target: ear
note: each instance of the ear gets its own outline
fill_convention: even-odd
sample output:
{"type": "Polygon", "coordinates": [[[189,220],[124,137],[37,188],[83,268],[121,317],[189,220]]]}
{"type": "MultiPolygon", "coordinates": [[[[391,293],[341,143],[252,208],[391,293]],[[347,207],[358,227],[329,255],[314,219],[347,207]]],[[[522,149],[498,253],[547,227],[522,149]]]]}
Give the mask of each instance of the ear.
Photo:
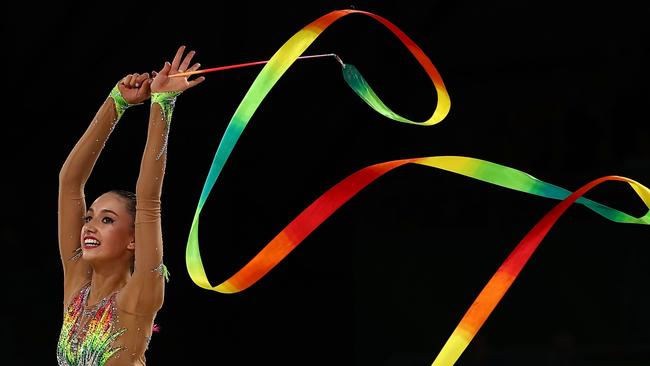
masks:
{"type": "Polygon", "coordinates": [[[131,239],[130,243],[127,245],[127,249],[131,250],[135,250],[135,239],[131,239]]]}

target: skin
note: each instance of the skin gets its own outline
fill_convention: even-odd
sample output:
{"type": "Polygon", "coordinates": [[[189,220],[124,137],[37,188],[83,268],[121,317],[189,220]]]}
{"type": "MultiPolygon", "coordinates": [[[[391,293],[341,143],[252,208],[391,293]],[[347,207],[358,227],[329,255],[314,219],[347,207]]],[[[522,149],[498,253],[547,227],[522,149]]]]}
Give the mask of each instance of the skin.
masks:
{"type": "MultiPolygon", "coordinates": [[[[102,194],[86,209],[84,188],[106,141],[116,125],[117,114],[114,100],[109,97],[104,102],[83,135],[68,156],[59,174],[58,233],[59,248],[64,275],[64,308],[68,306],[84,286],[91,282],[86,305],[91,307],[117,291],[115,302],[120,322],[118,327],[128,330],[113,342],[115,346],[125,346],[130,350],[121,357],[112,357],[106,365],[144,365],[145,342],[151,331],[154,319],[164,300],[164,280],[159,271],[163,252],[160,207],[160,199],[166,161],[165,136],[169,132],[159,103],[151,103],[147,134],[147,138],[135,191],[137,198],[135,217],[129,212],[126,199],[112,192],[102,194]],[[100,245],[93,247],[84,244],[88,236],[98,240],[100,245]],[[81,258],[77,255],[81,247],[81,258]]],[[[177,51],[172,62],[166,62],[158,72],[129,74],[120,80],[118,87],[123,98],[130,104],[142,104],[155,92],[182,92],[203,82],[206,78],[169,77],[177,73],[197,70],[200,65],[196,63],[189,67],[195,51],[186,53],[183,45],[177,51]]]]}
{"type": "MultiPolygon", "coordinates": [[[[133,231],[134,222],[128,213],[124,200],[114,194],[106,193],[98,198],[91,207],[85,217],[93,217],[90,222],[84,224],[81,229],[80,243],[83,253],[82,258],[91,268],[91,290],[87,304],[94,304],[110,294],[124,287],[131,278],[131,265],[135,251],[135,235],[133,231]],[[84,234],[88,229],[95,230],[102,230],[97,235],[109,235],[101,239],[101,247],[89,249],[84,248],[84,234]],[[94,218],[110,217],[118,219],[116,215],[105,213],[103,209],[108,209],[119,215],[119,220],[110,224],[103,223],[94,218]],[[88,215],[91,211],[100,215],[88,215]]],[[[147,73],[140,74],[136,73],[125,76],[118,85],[120,92],[126,101],[131,104],[139,104],[150,98],[152,92],[184,91],[204,81],[205,77],[190,80],[186,77],[169,78],[169,76],[177,73],[196,70],[201,66],[197,62],[188,69],[196,51],[190,51],[183,57],[186,47],[182,45],[177,51],[172,62],[165,62],[161,70],[152,72],[153,78],[147,73]]],[[[83,275],[71,280],[76,283],[84,282],[87,277],[83,275]]],[[[76,293],[66,293],[66,299],[76,293]]]]}
{"type": "Polygon", "coordinates": [[[123,198],[111,192],[104,194],[97,199],[88,210],[84,219],[85,224],[82,228],[80,241],[82,246],[83,258],[90,262],[96,259],[110,259],[116,257],[131,257],[135,248],[134,223],[134,217],[129,213],[123,198]],[[98,240],[100,245],[96,247],[90,245],[86,247],[84,244],[85,238],[90,236],[98,240]],[[115,255],[116,252],[121,255],[115,255]]]}
{"type": "MultiPolygon", "coordinates": [[[[105,193],[94,201],[84,217],[84,224],[81,230],[80,240],[82,251],[82,259],[93,267],[93,284],[98,283],[98,285],[107,284],[106,291],[110,291],[113,287],[125,284],[131,276],[130,269],[134,257],[135,245],[134,218],[128,211],[125,199],[113,193],[105,193]],[[85,241],[88,237],[99,241],[100,246],[86,246],[85,241]]],[[[89,299],[91,304],[98,299],[89,299]]],[[[98,286],[95,291],[103,292],[98,286]]]]}

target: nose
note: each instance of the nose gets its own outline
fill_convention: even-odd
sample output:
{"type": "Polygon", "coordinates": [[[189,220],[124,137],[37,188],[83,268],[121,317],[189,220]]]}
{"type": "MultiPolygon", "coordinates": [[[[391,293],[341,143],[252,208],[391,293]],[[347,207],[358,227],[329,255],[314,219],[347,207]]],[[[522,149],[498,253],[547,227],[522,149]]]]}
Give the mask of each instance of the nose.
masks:
{"type": "Polygon", "coordinates": [[[96,231],[96,229],[90,223],[86,223],[83,227],[83,232],[86,233],[95,233],[96,231]]]}

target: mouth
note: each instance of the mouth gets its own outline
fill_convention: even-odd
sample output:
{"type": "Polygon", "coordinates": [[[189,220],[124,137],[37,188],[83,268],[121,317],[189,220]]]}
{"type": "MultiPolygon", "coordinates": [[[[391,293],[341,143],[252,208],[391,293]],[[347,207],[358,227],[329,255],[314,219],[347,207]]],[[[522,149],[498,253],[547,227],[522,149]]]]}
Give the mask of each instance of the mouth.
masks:
{"type": "Polygon", "coordinates": [[[92,249],[96,248],[100,246],[100,241],[95,238],[89,237],[84,238],[83,247],[85,249],[92,249]]]}

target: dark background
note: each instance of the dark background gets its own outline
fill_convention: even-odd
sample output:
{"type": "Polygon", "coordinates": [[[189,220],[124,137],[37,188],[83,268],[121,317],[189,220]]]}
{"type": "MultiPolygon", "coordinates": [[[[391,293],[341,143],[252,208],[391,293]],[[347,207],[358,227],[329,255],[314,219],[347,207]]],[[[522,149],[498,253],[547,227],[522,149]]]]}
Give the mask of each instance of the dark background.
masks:
{"type": "MultiPolygon", "coordinates": [[[[128,73],[158,70],[182,43],[195,50],[204,68],[268,59],[290,36],[323,14],[352,6],[381,15],[396,24],[420,46],[440,71],[452,99],[451,112],[441,124],[429,127],[400,124],[376,114],[345,85],[336,62],[328,58],[296,61],[257,110],[217,183],[201,216],[201,250],[208,275],[214,286],[232,275],[321,193],[351,173],[373,163],[409,157],[455,155],[476,157],[522,170],[538,178],[572,190],[596,178],[614,174],[650,183],[648,142],[649,60],[648,5],[590,4],[448,1],[332,2],[143,3],[11,3],[2,14],[3,51],[2,183],[6,201],[0,211],[4,265],[3,365],[55,365],[55,347],[61,323],[62,277],[56,241],[57,180],[59,168],[116,81],[128,73]]],[[[154,336],[147,355],[148,364],[294,365],[429,365],[483,286],[525,233],[556,203],[422,166],[406,166],[387,174],[349,201],[263,279],[241,294],[225,295],[201,289],[192,283],[184,266],[185,244],[202,186],[224,129],[261,66],[208,74],[206,82],[180,96],[174,114],[163,195],[164,259],[171,272],[164,306],[157,319],[163,330],[154,336]]],[[[462,365],[650,365],[650,356],[647,227],[612,223],[579,205],[569,210],[552,230],[457,364],[462,365]]],[[[423,71],[390,32],[368,17],[352,14],[333,24],[305,53],[335,53],[358,68],[389,107],[408,118],[425,121],[432,113],[436,96],[423,71]]],[[[113,187],[134,190],[146,131],[147,107],[127,111],[100,158],[85,191],[89,202],[113,187]]],[[[628,185],[606,182],[587,196],[637,216],[646,212],[628,185]]]]}

